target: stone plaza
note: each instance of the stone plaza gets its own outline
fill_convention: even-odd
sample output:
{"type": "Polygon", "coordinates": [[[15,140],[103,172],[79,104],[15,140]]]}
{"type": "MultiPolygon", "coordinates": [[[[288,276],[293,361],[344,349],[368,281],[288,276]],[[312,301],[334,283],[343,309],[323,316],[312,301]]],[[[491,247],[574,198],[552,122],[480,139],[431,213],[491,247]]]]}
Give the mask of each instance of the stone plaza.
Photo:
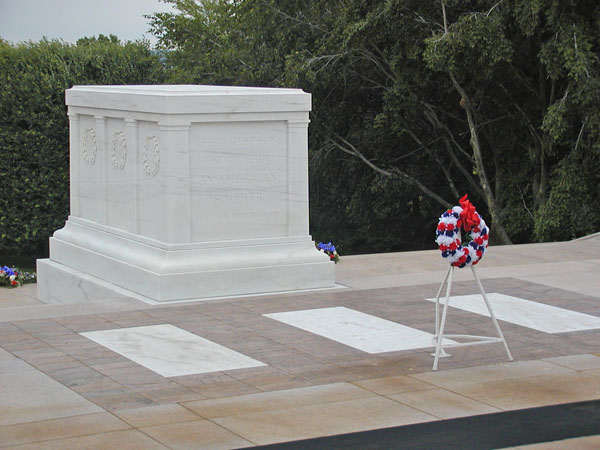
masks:
{"type": "MultiPolygon", "coordinates": [[[[428,251],[343,257],[336,267],[336,282],[345,288],[167,304],[119,298],[83,302],[45,304],[36,299],[35,284],[0,292],[0,384],[1,388],[0,443],[17,448],[210,448],[235,448],[413,424],[435,424],[453,418],[600,399],[600,329],[563,330],[514,323],[514,317],[498,317],[515,361],[507,362],[501,344],[454,349],[450,358],[441,359],[439,372],[431,372],[432,347],[424,348],[416,341],[398,342],[398,350],[364,351],[344,343],[342,334],[325,337],[269,317],[279,314],[342,308],[358,317],[373,317],[423,333],[434,333],[434,297],[447,267],[437,251],[428,251]],[[204,341],[204,350],[214,349],[214,362],[224,364],[238,363],[247,367],[178,375],[158,371],[177,368],[178,355],[158,361],[159,369],[137,359],[135,353],[125,356],[88,337],[113,330],[127,330],[133,336],[153,327],[172,327],[204,341]]],[[[600,235],[569,242],[492,247],[478,268],[486,291],[582,315],[600,317],[597,273],[600,266],[600,235]]],[[[492,328],[488,317],[451,306],[448,321],[449,331],[488,334],[492,328]]],[[[591,449],[600,446],[599,435],[520,447],[536,449],[591,449]]],[[[465,295],[478,293],[469,271],[457,271],[452,295],[465,295]]],[[[148,337],[159,341],[159,331],[148,337]]]]}

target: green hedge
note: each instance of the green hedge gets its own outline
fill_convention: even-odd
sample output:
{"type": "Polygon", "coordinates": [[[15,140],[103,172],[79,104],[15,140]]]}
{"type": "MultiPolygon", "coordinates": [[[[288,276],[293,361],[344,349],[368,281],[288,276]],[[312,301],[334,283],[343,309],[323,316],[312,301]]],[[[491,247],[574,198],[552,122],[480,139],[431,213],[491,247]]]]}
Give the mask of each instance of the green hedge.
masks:
{"type": "Polygon", "coordinates": [[[0,39],[0,252],[44,254],[49,236],[63,225],[69,211],[68,121],[63,91],[77,84],[154,84],[163,82],[165,70],[160,61],[160,55],[150,50],[148,42],[132,42],[122,43],[114,36],[106,37],[100,34],[99,38],[83,38],[75,45],[49,40],[12,45],[0,39]]]}

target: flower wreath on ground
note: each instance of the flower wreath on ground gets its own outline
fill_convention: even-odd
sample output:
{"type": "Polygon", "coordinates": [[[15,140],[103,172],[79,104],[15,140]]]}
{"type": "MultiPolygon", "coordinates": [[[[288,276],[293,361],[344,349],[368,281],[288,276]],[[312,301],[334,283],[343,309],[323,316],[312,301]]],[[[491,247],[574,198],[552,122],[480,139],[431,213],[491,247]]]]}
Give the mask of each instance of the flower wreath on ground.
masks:
{"type": "Polygon", "coordinates": [[[482,257],[488,245],[489,234],[489,230],[484,220],[477,212],[474,207],[467,198],[466,194],[459,200],[460,206],[455,206],[451,209],[443,213],[439,220],[437,228],[437,237],[436,241],[443,257],[453,266],[461,268],[477,264],[482,257]],[[471,241],[464,245],[461,242],[461,229],[470,232],[471,241]]]}
{"type": "Polygon", "coordinates": [[[335,246],[330,242],[327,243],[319,242],[316,246],[318,250],[328,255],[331,261],[334,261],[334,263],[337,263],[339,259],[339,255],[337,251],[335,246]]]}
{"type": "Polygon", "coordinates": [[[21,272],[16,268],[12,267],[4,266],[0,268],[0,286],[6,286],[12,288],[18,287],[26,283],[35,282],[36,278],[35,274],[27,272],[21,272]]]}

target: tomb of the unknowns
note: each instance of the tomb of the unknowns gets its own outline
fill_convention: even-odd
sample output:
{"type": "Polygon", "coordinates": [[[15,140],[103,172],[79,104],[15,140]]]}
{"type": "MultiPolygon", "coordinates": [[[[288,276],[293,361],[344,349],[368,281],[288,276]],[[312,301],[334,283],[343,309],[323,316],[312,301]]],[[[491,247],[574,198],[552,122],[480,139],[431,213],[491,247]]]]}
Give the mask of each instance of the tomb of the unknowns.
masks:
{"type": "Polygon", "coordinates": [[[325,254],[316,249],[309,233],[308,162],[308,116],[311,106],[311,95],[297,89],[283,89],[181,85],[162,86],[76,86],[66,91],[70,129],[70,213],[64,227],[50,237],[50,258],[38,260],[38,299],[47,302],[61,302],[129,296],[158,302],[334,287],[334,265],[325,254]]]}

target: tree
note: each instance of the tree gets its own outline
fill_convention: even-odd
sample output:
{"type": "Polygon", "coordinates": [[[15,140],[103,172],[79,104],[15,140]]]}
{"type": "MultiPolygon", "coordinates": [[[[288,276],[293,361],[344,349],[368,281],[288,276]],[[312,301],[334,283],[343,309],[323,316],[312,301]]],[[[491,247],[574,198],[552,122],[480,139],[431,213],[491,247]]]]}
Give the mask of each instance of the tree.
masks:
{"type": "Polygon", "coordinates": [[[589,216],[589,202],[598,195],[598,115],[596,106],[599,93],[598,61],[600,6],[593,0],[539,0],[524,2],[505,0],[439,0],[431,3],[414,0],[283,1],[273,0],[203,1],[171,0],[181,13],[154,15],[153,28],[165,46],[173,50],[170,60],[177,74],[184,74],[195,82],[300,87],[314,94],[310,142],[311,164],[311,221],[318,234],[339,235],[340,231],[360,238],[341,237],[353,251],[402,249],[433,246],[433,240],[423,236],[422,229],[436,221],[440,208],[452,205],[466,191],[485,216],[491,218],[494,241],[506,243],[548,239],[565,239],[600,228],[600,220],[589,216]],[[565,211],[557,218],[552,214],[556,210],[565,211]]]}
{"type": "MultiPolygon", "coordinates": [[[[549,170],[572,151],[576,134],[562,125],[566,115],[584,130],[588,118],[580,117],[575,105],[566,103],[570,91],[586,103],[586,115],[593,111],[587,102],[598,95],[598,85],[590,79],[598,79],[597,36],[595,32],[600,14],[600,10],[596,2],[583,1],[566,3],[548,0],[532,2],[481,2],[483,9],[461,13],[454,23],[449,25],[446,10],[447,3],[456,11],[464,2],[441,2],[444,29],[427,40],[428,47],[424,56],[430,68],[445,72],[461,97],[468,121],[474,162],[494,224],[500,225],[507,210],[516,208],[508,195],[498,190],[498,184],[504,188],[503,178],[510,182],[511,176],[502,175],[503,165],[496,164],[492,168],[496,180],[495,193],[482,160],[485,144],[493,152],[498,149],[508,152],[491,132],[514,130],[520,140],[511,143],[527,150],[528,162],[532,181],[527,188],[528,200],[520,191],[526,209],[531,215],[531,209],[539,217],[536,226],[540,230],[541,212],[545,209],[549,186],[549,170]],[[510,126],[499,129],[483,125],[487,122],[510,126]],[[567,141],[561,146],[559,142],[566,137],[567,141]]],[[[510,158],[519,162],[519,154],[510,158]]],[[[495,156],[490,160],[499,161],[499,157],[495,156]]],[[[508,236],[504,236],[503,241],[509,242],[508,236]]]]}

